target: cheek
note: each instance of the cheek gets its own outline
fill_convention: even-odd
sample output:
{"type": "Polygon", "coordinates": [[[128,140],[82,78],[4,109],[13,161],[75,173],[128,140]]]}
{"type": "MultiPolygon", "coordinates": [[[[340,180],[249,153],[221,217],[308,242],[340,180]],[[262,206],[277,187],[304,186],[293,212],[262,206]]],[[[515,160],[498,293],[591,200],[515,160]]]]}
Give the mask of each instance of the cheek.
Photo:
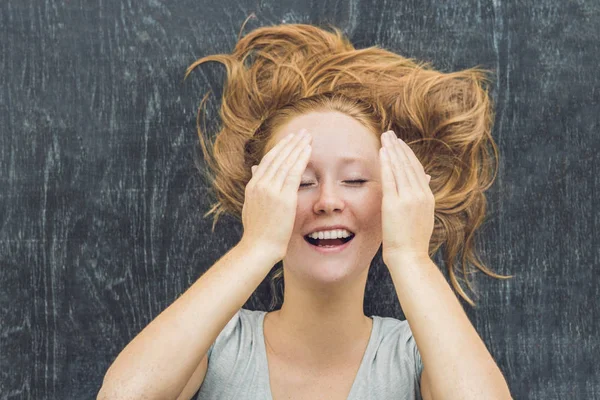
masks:
{"type": "Polygon", "coordinates": [[[382,198],[380,193],[376,191],[373,191],[366,194],[357,202],[352,204],[355,215],[360,219],[361,224],[365,227],[376,227],[381,225],[381,204],[382,198]]]}
{"type": "Polygon", "coordinates": [[[365,191],[364,196],[361,197],[361,203],[364,204],[365,209],[367,209],[371,212],[380,212],[382,200],[382,192],[378,189],[374,189],[376,190],[371,190],[365,191]]]}
{"type": "Polygon", "coordinates": [[[381,203],[370,203],[364,210],[364,212],[361,212],[361,217],[365,222],[365,226],[371,226],[376,227],[381,225],[381,203]]]}
{"type": "Polygon", "coordinates": [[[312,206],[308,200],[302,199],[300,195],[297,202],[297,205],[295,219],[295,224],[301,225],[301,221],[305,221],[308,217],[309,219],[312,212],[312,206]]]}

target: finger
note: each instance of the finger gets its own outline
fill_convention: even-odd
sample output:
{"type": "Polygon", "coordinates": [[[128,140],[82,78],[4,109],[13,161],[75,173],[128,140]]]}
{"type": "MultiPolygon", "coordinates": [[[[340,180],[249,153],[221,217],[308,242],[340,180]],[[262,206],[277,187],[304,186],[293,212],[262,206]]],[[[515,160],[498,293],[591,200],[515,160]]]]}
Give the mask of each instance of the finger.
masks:
{"type": "Polygon", "coordinates": [[[404,159],[401,148],[397,144],[398,139],[394,133],[393,137],[389,138],[386,143],[386,149],[390,157],[389,156],[391,169],[394,173],[396,181],[398,193],[402,193],[403,191],[411,188],[411,184],[402,161],[404,159]]]}
{"type": "Polygon", "coordinates": [[[260,180],[272,162],[278,155],[288,142],[289,143],[296,135],[293,133],[291,133],[282,139],[271,149],[264,155],[254,172],[254,176],[260,180]]]}
{"type": "Polygon", "coordinates": [[[430,189],[428,187],[429,182],[427,179],[428,174],[426,174],[423,166],[419,160],[414,152],[407,143],[399,139],[401,147],[405,149],[404,153],[408,159],[412,166],[412,170],[416,181],[418,186],[425,192],[430,189]]]}
{"type": "MultiPolygon", "coordinates": [[[[302,141],[304,136],[301,134],[297,134],[287,143],[283,147],[276,157],[272,161],[264,175],[262,179],[270,181],[274,183],[273,181],[280,168],[283,166],[287,159],[297,145],[298,146],[302,141]]],[[[304,129],[300,131],[301,133],[304,129]]],[[[281,187],[278,188],[281,189],[281,187]]]]}
{"type": "Polygon", "coordinates": [[[301,180],[302,175],[305,170],[311,155],[312,148],[308,142],[301,148],[297,148],[295,152],[296,155],[293,162],[289,171],[285,174],[280,174],[282,179],[284,179],[282,186],[282,191],[292,190],[297,195],[301,180]]]}
{"type": "Polygon", "coordinates": [[[398,196],[398,192],[394,175],[391,166],[389,153],[386,151],[386,147],[380,147],[380,162],[381,170],[382,188],[384,196],[387,194],[398,196]]]}
{"type": "MultiPolygon", "coordinates": [[[[297,162],[300,156],[302,156],[307,147],[310,143],[311,139],[311,135],[307,135],[300,140],[295,146],[287,157],[283,161],[281,165],[278,169],[275,176],[273,177],[272,184],[281,191],[284,187],[286,180],[297,162]]],[[[300,171],[300,175],[301,174],[304,170],[300,171]]]]}
{"type": "Polygon", "coordinates": [[[396,152],[397,157],[395,161],[396,165],[404,171],[404,175],[408,184],[408,186],[414,190],[419,189],[423,189],[420,184],[413,165],[407,153],[406,147],[409,147],[399,138],[394,139],[394,147],[397,151],[396,152]]]}

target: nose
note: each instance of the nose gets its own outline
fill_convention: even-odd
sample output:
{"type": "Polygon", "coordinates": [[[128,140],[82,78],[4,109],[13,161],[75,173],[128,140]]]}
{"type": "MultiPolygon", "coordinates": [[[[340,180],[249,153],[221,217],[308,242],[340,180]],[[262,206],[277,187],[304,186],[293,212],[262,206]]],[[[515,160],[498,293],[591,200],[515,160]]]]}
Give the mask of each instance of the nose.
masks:
{"type": "Polygon", "coordinates": [[[342,196],[340,195],[341,191],[334,183],[322,183],[319,192],[319,196],[313,207],[315,213],[320,214],[324,212],[329,213],[333,212],[337,210],[344,210],[345,202],[342,196]]]}

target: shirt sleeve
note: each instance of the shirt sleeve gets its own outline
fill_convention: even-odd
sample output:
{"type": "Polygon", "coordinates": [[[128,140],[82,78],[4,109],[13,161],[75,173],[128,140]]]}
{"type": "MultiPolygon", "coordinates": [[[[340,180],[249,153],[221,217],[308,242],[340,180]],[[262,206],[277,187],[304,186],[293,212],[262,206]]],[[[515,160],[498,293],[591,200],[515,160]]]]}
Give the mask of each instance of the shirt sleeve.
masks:
{"type": "Polygon", "coordinates": [[[381,340],[375,352],[375,364],[371,369],[376,371],[376,377],[370,378],[374,383],[370,384],[371,388],[376,387],[386,388],[378,397],[370,397],[374,398],[422,400],[420,388],[420,379],[423,367],[422,360],[413,335],[407,320],[400,320],[392,318],[383,318],[380,325],[381,333],[381,340]]]}
{"type": "Polygon", "coordinates": [[[408,320],[404,320],[399,326],[399,331],[398,331],[401,357],[404,358],[406,367],[412,372],[412,382],[411,386],[414,387],[415,391],[414,395],[417,400],[421,400],[420,383],[423,367],[422,359],[410,326],[408,320]]]}
{"type": "Polygon", "coordinates": [[[411,330],[410,341],[410,347],[411,347],[415,363],[415,369],[417,376],[420,382],[420,379],[424,365],[423,366],[421,355],[417,346],[413,335],[411,330]]]}
{"type": "Polygon", "coordinates": [[[415,378],[415,388],[418,388],[416,395],[417,399],[421,399],[421,394],[420,385],[421,377],[424,365],[423,366],[421,355],[417,346],[416,342],[407,322],[408,331],[407,342],[407,351],[411,356],[413,360],[414,364],[415,378]]]}
{"type": "MultiPolygon", "coordinates": [[[[218,350],[223,350],[227,342],[231,339],[236,335],[239,335],[241,327],[240,324],[241,324],[240,315],[241,310],[240,309],[230,320],[219,334],[208,350],[208,358],[209,361],[216,346],[218,346],[218,350]]],[[[233,342],[240,342],[237,340],[233,342]]]]}

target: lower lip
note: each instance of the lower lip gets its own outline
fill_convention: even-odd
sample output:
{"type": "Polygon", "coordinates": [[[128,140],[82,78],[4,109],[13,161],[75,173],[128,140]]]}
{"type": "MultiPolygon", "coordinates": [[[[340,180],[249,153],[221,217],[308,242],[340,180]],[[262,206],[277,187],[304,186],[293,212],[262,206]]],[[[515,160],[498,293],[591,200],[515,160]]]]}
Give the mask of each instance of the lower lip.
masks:
{"type": "Polygon", "coordinates": [[[353,239],[341,245],[331,247],[327,247],[317,246],[312,244],[308,242],[303,238],[304,242],[308,244],[310,247],[319,252],[325,254],[337,253],[342,251],[345,249],[354,241],[355,237],[353,239]]]}

